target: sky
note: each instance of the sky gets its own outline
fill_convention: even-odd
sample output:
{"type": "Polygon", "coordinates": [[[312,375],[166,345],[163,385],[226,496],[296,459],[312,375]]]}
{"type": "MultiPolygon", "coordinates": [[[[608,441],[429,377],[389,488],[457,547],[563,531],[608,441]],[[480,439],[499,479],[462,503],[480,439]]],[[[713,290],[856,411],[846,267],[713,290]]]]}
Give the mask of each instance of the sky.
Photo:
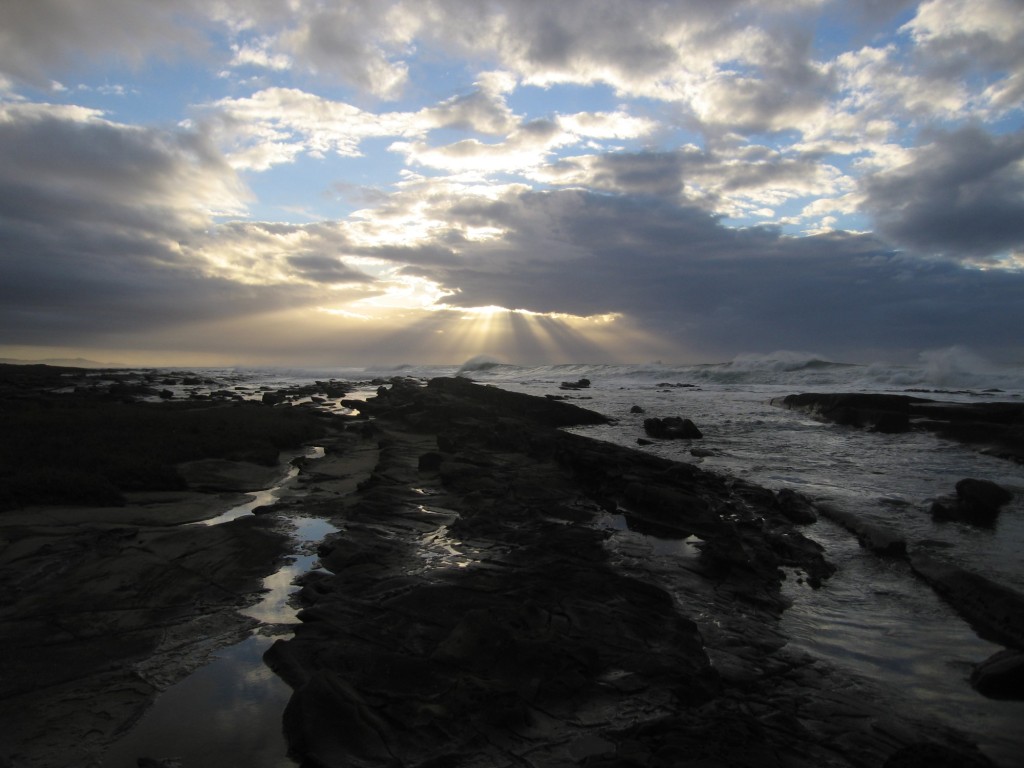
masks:
{"type": "Polygon", "coordinates": [[[79,357],[137,365],[302,365],[453,364],[481,354],[509,363],[712,362],[781,350],[800,350],[843,362],[909,361],[926,351],[962,346],[995,361],[1024,361],[1024,0],[245,0],[5,0],[0,5],[0,358],[79,357]]]}

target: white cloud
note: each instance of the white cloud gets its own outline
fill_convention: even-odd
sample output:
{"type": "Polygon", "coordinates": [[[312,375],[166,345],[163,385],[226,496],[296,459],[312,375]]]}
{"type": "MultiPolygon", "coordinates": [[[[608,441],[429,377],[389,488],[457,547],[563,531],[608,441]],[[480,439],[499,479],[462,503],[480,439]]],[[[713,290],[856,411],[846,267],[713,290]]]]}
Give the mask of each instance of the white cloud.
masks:
{"type": "Polygon", "coordinates": [[[406,156],[407,162],[457,173],[471,171],[488,173],[503,172],[525,173],[545,161],[551,151],[559,147],[574,143],[577,139],[554,122],[539,120],[524,124],[511,133],[503,142],[487,143],[474,139],[465,139],[445,146],[433,147],[424,142],[396,142],[390,148],[406,156]]]}
{"type": "Polygon", "coordinates": [[[920,5],[914,18],[902,27],[914,37],[915,41],[927,43],[941,40],[979,36],[1003,43],[1012,42],[1024,29],[1024,18],[1020,2],[1016,0],[927,0],[920,5]]]}
{"type": "Polygon", "coordinates": [[[209,106],[210,129],[219,140],[227,146],[231,163],[236,168],[261,171],[279,163],[292,161],[300,153],[319,155],[331,153],[346,156],[360,155],[360,141],[373,136],[401,135],[418,130],[414,115],[406,113],[384,113],[380,115],[362,110],[348,103],[330,100],[301,90],[288,88],[268,88],[245,98],[222,99],[209,106]]]}
{"type": "Polygon", "coordinates": [[[655,121],[648,118],[634,116],[621,109],[613,113],[605,112],[579,113],[557,116],[557,122],[562,128],[576,136],[600,139],[635,139],[652,133],[657,127],[655,121]]]}
{"type": "Polygon", "coordinates": [[[277,71],[284,71],[290,69],[293,63],[291,57],[281,53],[271,53],[270,48],[271,42],[265,38],[254,44],[232,44],[231,48],[233,55],[230,65],[234,67],[252,66],[277,71]]]}

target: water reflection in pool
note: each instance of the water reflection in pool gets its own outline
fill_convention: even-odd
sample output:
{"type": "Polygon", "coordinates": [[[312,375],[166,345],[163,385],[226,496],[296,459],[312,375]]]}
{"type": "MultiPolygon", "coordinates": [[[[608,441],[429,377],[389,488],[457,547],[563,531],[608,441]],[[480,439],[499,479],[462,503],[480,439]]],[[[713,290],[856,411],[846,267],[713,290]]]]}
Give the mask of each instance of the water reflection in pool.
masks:
{"type": "Polygon", "coordinates": [[[109,768],[136,768],[140,756],[180,766],[217,766],[221,768],[293,768],[297,764],[288,757],[280,718],[292,691],[263,663],[262,655],[272,642],[272,638],[253,635],[244,641],[219,651],[215,659],[163,693],[127,735],[114,745],[102,763],[109,768]]]}
{"type": "MultiPolygon", "coordinates": [[[[171,766],[217,766],[221,768],[293,768],[297,764],[287,757],[287,747],[282,732],[282,714],[292,690],[263,663],[262,655],[276,638],[255,634],[241,642],[217,651],[214,659],[159,695],[153,705],[125,736],[109,750],[102,764],[109,768],[136,768],[140,756],[162,761],[171,766]]],[[[296,623],[296,609],[289,600],[297,590],[294,579],[316,567],[315,544],[338,528],[323,520],[312,518],[292,518],[287,521],[292,527],[297,551],[278,571],[264,579],[265,594],[260,602],[241,612],[266,624],[296,623]]]]}

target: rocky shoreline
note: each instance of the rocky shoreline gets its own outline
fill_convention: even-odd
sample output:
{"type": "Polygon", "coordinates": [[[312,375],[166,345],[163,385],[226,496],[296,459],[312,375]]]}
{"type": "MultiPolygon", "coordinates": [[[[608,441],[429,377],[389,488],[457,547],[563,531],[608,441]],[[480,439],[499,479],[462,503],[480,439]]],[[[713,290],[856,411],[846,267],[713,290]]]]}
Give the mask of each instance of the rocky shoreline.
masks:
{"type": "MultiPolygon", "coordinates": [[[[571,407],[451,379],[434,379],[426,386],[398,383],[361,407],[372,416],[381,459],[370,480],[345,499],[325,502],[322,511],[343,529],[323,543],[321,557],[327,572],[308,576],[301,592],[304,608],[293,638],[277,642],[267,661],[295,690],[283,721],[294,755],[310,766],[667,766],[690,762],[706,765],[922,765],[987,765],[987,761],[958,736],[933,724],[915,722],[867,684],[789,651],[776,623],[786,604],[779,588],[783,577],[818,582],[832,571],[820,548],[801,534],[784,512],[793,502],[744,482],[552,429],[565,423],[571,407]]],[[[600,417],[578,409],[571,421],[600,417]]]]}
{"type": "MultiPolygon", "coordinates": [[[[322,516],[340,530],[319,547],[323,567],[302,580],[300,624],[267,653],[267,662],[294,690],[282,722],[294,758],[305,766],[583,766],[646,768],[691,763],[712,766],[990,766],[964,737],[938,724],[916,720],[894,695],[787,648],[778,621],[787,604],[780,587],[785,578],[817,587],[833,573],[825,552],[799,530],[815,514],[807,500],[557,429],[606,418],[568,404],[444,378],[423,383],[397,379],[367,402],[350,402],[360,417],[330,416],[330,429],[316,438],[327,455],[302,463],[298,491],[254,515],[215,527],[179,525],[215,513],[217,494],[179,491],[180,497],[130,496],[127,506],[81,510],[37,509],[0,512],[0,628],[0,723],[0,766],[103,765],[102,750],[161,690],[218,647],[251,632],[255,625],[236,611],[257,598],[260,580],[286,552],[279,526],[291,514],[322,516]]],[[[144,755],[153,766],[172,756],[144,755]]]]}

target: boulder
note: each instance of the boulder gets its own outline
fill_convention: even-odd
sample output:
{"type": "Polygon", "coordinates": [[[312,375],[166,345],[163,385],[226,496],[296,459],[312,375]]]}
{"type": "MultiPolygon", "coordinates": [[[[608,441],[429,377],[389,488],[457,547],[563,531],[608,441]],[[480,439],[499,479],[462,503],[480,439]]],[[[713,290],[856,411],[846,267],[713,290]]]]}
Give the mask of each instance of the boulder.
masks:
{"type": "Polygon", "coordinates": [[[786,518],[795,524],[809,524],[817,521],[817,516],[812,502],[805,496],[788,488],[783,488],[776,495],[776,503],[779,509],[786,518]]]}
{"type": "Polygon", "coordinates": [[[907,432],[910,428],[909,414],[911,404],[924,400],[905,396],[867,393],[805,393],[797,395],[790,395],[783,398],[780,404],[788,408],[805,410],[816,416],[838,424],[862,428],[877,432],[888,433],[907,432]]]}
{"type": "Polygon", "coordinates": [[[703,438],[703,434],[690,419],[678,417],[667,417],[663,419],[657,418],[649,418],[644,420],[644,427],[646,434],[652,437],[664,439],[698,439],[703,438]]]}
{"type": "Polygon", "coordinates": [[[985,661],[976,666],[970,678],[971,685],[980,693],[987,697],[995,699],[1007,699],[1024,701],[1024,652],[1016,650],[1005,650],[995,654],[985,661]]]}
{"type": "Polygon", "coordinates": [[[1013,497],[1012,493],[992,481],[967,478],[956,483],[956,491],[961,503],[979,509],[987,509],[996,510],[1010,501],[1013,497]]]}
{"type": "Polygon", "coordinates": [[[582,378],[574,382],[562,382],[559,389],[568,390],[575,390],[589,388],[591,385],[590,379],[582,378]]]}
{"type": "Polygon", "coordinates": [[[974,525],[987,526],[993,523],[1001,507],[1012,499],[1012,493],[992,481],[966,478],[956,483],[956,495],[936,499],[931,506],[931,515],[937,520],[954,520],[974,525]]]}

